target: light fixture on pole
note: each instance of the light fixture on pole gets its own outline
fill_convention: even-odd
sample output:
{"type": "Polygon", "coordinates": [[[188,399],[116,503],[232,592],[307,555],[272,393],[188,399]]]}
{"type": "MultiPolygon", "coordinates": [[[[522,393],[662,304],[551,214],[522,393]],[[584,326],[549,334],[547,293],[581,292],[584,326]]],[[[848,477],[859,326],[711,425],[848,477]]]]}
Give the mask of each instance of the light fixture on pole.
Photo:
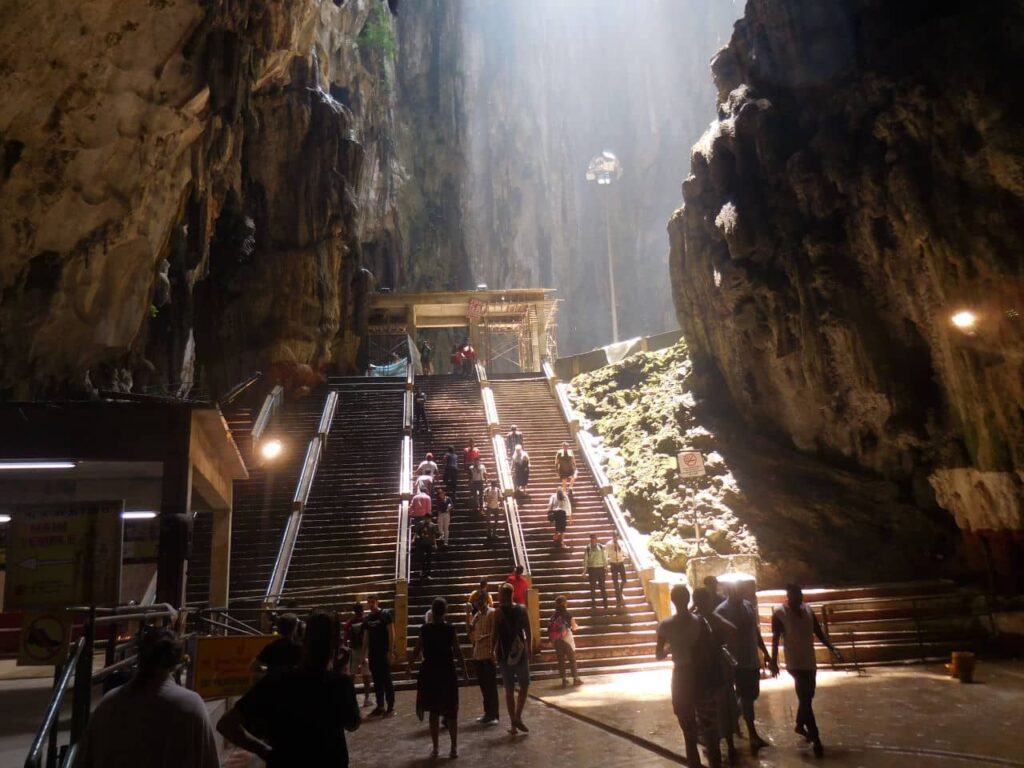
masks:
{"type": "Polygon", "coordinates": [[[606,231],[609,283],[613,342],[618,342],[619,338],[617,316],[616,297],[614,276],[609,197],[612,183],[620,178],[623,172],[621,164],[615,154],[609,151],[605,150],[590,161],[586,174],[587,181],[608,189],[604,195],[604,207],[606,231]]]}

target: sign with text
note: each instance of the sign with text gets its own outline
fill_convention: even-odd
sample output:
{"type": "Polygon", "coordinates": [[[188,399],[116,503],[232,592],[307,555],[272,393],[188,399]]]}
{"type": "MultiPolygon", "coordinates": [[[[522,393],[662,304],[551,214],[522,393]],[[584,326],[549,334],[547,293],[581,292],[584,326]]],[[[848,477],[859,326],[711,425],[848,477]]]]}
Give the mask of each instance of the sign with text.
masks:
{"type": "Polygon", "coordinates": [[[250,670],[251,663],[267,645],[275,639],[274,635],[240,636],[198,637],[195,642],[190,687],[204,699],[215,699],[243,695],[259,677],[250,670]]]}
{"type": "Polygon", "coordinates": [[[679,452],[677,458],[680,477],[685,478],[702,476],[706,474],[702,453],[695,451],[688,450],[679,452]]]}
{"type": "Polygon", "coordinates": [[[6,612],[81,605],[113,606],[119,603],[122,535],[122,501],[95,501],[14,506],[7,533],[7,572],[4,606],[6,612]]]}
{"type": "Polygon", "coordinates": [[[68,651],[71,629],[71,617],[67,612],[58,609],[38,612],[29,612],[25,614],[21,630],[17,666],[52,666],[64,661],[68,651]]]}

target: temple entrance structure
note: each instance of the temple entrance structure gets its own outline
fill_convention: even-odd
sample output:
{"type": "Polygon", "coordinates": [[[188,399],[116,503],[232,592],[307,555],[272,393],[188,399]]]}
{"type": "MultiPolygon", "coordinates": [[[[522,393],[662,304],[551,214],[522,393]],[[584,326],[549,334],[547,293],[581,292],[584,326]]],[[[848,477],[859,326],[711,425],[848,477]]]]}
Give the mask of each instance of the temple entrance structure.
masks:
{"type": "MultiPolygon", "coordinates": [[[[418,341],[422,332],[431,329],[466,329],[460,333],[468,337],[475,348],[480,362],[495,373],[540,371],[543,360],[556,358],[556,317],[558,300],[553,289],[527,288],[506,290],[483,289],[468,291],[398,293],[379,293],[372,296],[367,336],[369,359],[372,363],[383,364],[391,361],[395,355],[403,358],[408,340],[418,341]]],[[[449,350],[439,348],[435,350],[435,360],[446,360],[449,350]]]]}

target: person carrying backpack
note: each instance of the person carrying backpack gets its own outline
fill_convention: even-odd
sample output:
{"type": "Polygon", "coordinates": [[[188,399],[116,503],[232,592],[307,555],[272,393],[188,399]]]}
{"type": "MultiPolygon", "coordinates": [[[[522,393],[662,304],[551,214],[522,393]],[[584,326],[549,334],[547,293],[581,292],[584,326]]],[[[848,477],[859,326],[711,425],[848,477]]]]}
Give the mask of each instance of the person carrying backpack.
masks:
{"type": "Polygon", "coordinates": [[[416,535],[415,549],[419,556],[421,573],[421,580],[426,581],[430,579],[431,575],[433,555],[440,534],[437,525],[428,517],[418,528],[416,535]]]}
{"type": "Polygon", "coordinates": [[[527,612],[525,607],[513,604],[513,586],[506,583],[499,589],[499,607],[496,611],[492,647],[501,669],[506,698],[506,705],[510,720],[509,733],[515,736],[517,732],[529,733],[529,728],[523,723],[522,716],[529,690],[529,654],[532,640],[527,612]],[[517,699],[515,686],[518,681],[519,688],[517,699]]]}
{"type": "Polygon", "coordinates": [[[606,585],[606,579],[607,557],[603,546],[598,541],[596,534],[591,534],[589,544],[585,549],[583,558],[584,574],[588,577],[590,592],[591,608],[595,606],[595,587],[600,586],[604,609],[608,608],[606,585]]]}
{"type": "Polygon", "coordinates": [[[567,598],[563,595],[558,595],[555,602],[555,610],[548,624],[548,636],[556,652],[563,689],[568,686],[565,666],[568,661],[573,680],[573,685],[578,686],[582,684],[577,672],[575,639],[573,633],[579,629],[575,619],[567,610],[567,598]]]}

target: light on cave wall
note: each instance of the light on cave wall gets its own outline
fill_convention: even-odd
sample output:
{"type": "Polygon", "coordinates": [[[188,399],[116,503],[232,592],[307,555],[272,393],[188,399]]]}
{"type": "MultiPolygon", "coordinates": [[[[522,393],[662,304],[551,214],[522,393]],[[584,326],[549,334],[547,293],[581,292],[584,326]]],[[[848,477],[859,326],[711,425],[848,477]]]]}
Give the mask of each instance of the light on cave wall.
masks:
{"type": "Polygon", "coordinates": [[[950,319],[954,327],[966,333],[970,333],[976,328],[977,322],[977,314],[968,310],[961,310],[952,315],[950,319]]]}

